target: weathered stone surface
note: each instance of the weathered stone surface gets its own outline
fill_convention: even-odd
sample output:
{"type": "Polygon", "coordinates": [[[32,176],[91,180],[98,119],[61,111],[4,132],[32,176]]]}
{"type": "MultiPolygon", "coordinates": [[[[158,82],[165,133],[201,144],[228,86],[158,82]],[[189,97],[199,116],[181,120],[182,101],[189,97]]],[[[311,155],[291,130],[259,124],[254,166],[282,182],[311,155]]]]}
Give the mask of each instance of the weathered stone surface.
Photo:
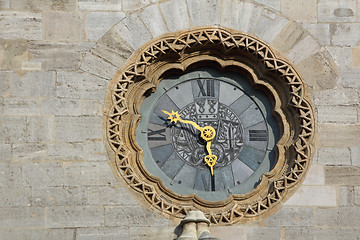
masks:
{"type": "Polygon", "coordinates": [[[254,34],[263,40],[269,43],[272,43],[285,26],[287,25],[288,21],[287,19],[273,12],[266,10],[264,10],[255,27],[252,31],[253,35],[254,34]]]}
{"type": "Polygon", "coordinates": [[[107,163],[103,162],[84,162],[82,163],[76,163],[68,164],[64,166],[64,175],[65,186],[103,186],[114,185],[116,180],[111,171],[110,167],[107,163]]]}
{"type": "Polygon", "coordinates": [[[40,71],[42,68],[42,64],[43,63],[39,62],[23,61],[21,65],[21,70],[26,71],[40,71]]]}
{"type": "Polygon", "coordinates": [[[11,164],[7,163],[5,164],[0,164],[0,187],[8,188],[12,188],[22,186],[23,182],[22,173],[22,166],[18,164],[11,164]]]}
{"type": "Polygon", "coordinates": [[[314,212],[312,208],[302,207],[283,207],[276,213],[270,217],[265,221],[268,227],[269,226],[313,226],[314,222],[314,212]]]}
{"type": "Polygon", "coordinates": [[[0,228],[4,229],[5,228],[17,228],[20,226],[23,228],[40,227],[44,228],[45,226],[45,210],[44,208],[32,207],[17,207],[11,208],[5,207],[7,208],[0,208],[0,228]]]}
{"type": "Polygon", "coordinates": [[[86,150],[86,158],[90,161],[106,161],[108,160],[108,156],[107,156],[103,140],[89,140],[85,142],[86,150]]]}
{"type": "Polygon", "coordinates": [[[20,143],[16,144],[12,144],[12,161],[20,161],[24,162],[29,161],[40,161],[48,159],[47,146],[46,144],[34,143],[20,143]]]}
{"type": "Polygon", "coordinates": [[[47,209],[47,226],[51,228],[68,227],[94,227],[99,226],[104,224],[104,208],[97,206],[56,206],[47,209]]]}
{"type": "Polygon", "coordinates": [[[209,26],[216,25],[220,23],[220,1],[218,0],[196,1],[187,0],[188,9],[191,21],[192,21],[193,26],[209,26]]]}
{"type": "Polygon", "coordinates": [[[324,185],[325,180],[324,175],[324,166],[319,164],[312,163],[307,173],[303,184],[306,185],[324,185]]]}
{"type": "Polygon", "coordinates": [[[6,10],[10,9],[10,0],[0,0],[0,10],[6,10]]]}
{"type": "Polygon", "coordinates": [[[103,116],[104,110],[104,103],[102,102],[91,100],[81,100],[81,111],[82,115],[91,116],[103,116]]]}
{"type": "Polygon", "coordinates": [[[54,138],[56,141],[69,142],[82,142],[88,139],[102,139],[101,125],[102,121],[101,117],[89,117],[55,117],[54,128],[54,138]]]}
{"type": "Polygon", "coordinates": [[[0,97],[4,97],[9,96],[10,92],[10,80],[12,80],[12,76],[11,72],[0,71],[0,97]]]}
{"type": "Polygon", "coordinates": [[[357,107],[353,106],[329,106],[325,105],[327,106],[319,106],[317,110],[318,114],[318,121],[321,123],[356,123],[357,121],[357,107]]]}
{"type": "MultiPolygon", "coordinates": [[[[81,65],[80,69],[91,74],[107,79],[111,79],[114,75],[117,68],[114,65],[107,62],[103,59],[93,54],[86,54],[81,64],[81,65]]],[[[98,52],[100,47],[100,46],[100,42],[97,46],[98,52]]],[[[102,55],[104,56],[105,52],[100,50],[102,55]]],[[[126,59],[122,59],[122,63],[126,59]]],[[[120,64],[119,61],[118,64],[120,64]]]]}
{"type": "MultiPolygon", "coordinates": [[[[360,83],[358,79],[358,77],[360,73],[360,68],[346,67],[344,67],[339,70],[339,81],[341,85],[342,86],[346,88],[360,88],[360,83]]],[[[351,58],[350,59],[351,61],[351,58]]]]}
{"type": "Polygon", "coordinates": [[[337,206],[336,197],[336,188],[333,186],[306,186],[304,185],[299,188],[296,192],[284,205],[289,206],[313,206],[328,207],[332,207],[337,206]]]}
{"type": "MultiPolygon", "coordinates": [[[[187,10],[186,0],[172,0],[166,2],[160,3],[160,8],[167,26],[171,32],[179,31],[180,30],[189,29],[190,25],[190,19],[187,10]]],[[[227,0],[225,3],[228,2],[227,0]]]]}
{"type": "Polygon", "coordinates": [[[282,0],[252,0],[257,3],[258,3],[267,7],[273,8],[275,10],[280,11],[281,1],[282,0]]]}
{"type": "Polygon", "coordinates": [[[78,41],[85,40],[84,15],[80,13],[72,12],[42,12],[43,20],[43,39],[53,41],[78,41]]]}
{"type": "Polygon", "coordinates": [[[33,116],[35,117],[27,117],[27,123],[26,121],[27,127],[27,142],[47,142],[52,140],[53,124],[53,118],[51,117],[37,117],[33,116]]]}
{"type": "Polygon", "coordinates": [[[39,115],[40,113],[40,102],[38,99],[34,99],[14,98],[5,98],[3,103],[4,103],[3,113],[6,115],[39,115]]]}
{"type": "Polygon", "coordinates": [[[41,0],[10,0],[11,9],[13,10],[26,11],[35,12],[52,10],[57,11],[76,11],[77,6],[77,1],[75,0],[45,0],[47,1],[41,0]]]}
{"type": "Polygon", "coordinates": [[[212,226],[210,229],[211,234],[215,237],[219,238],[220,239],[230,239],[243,240],[247,240],[247,233],[246,228],[245,226],[237,225],[232,225],[230,230],[229,226],[212,226]]]}
{"type": "Polygon", "coordinates": [[[354,204],[354,187],[350,186],[352,187],[343,186],[345,187],[339,187],[338,190],[337,198],[338,200],[338,206],[353,206],[354,204]]]}
{"type": "Polygon", "coordinates": [[[10,116],[0,116],[0,141],[1,143],[5,143],[22,142],[26,140],[27,136],[27,128],[26,117],[10,116]]]}
{"type": "Polygon", "coordinates": [[[281,0],[281,11],[284,15],[289,16],[296,21],[301,22],[315,22],[317,19],[317,9],[316,5],[317,1],[315,0],[281,0]]]}
{"type": "Polygon", "coordinates": [[[248,227],[247,230],[247,240],[265,239],[270,240],[276,240],[281,239],[281,233],[280,228],[274,227],[248,227]]]}
{"type": "Polygon", "coordinates": [[[322,45],[330,45],[330,26],[329,24],[311,23],[306,23],[301,25],[305,28],[313,37],[317,39],[318,42],[322,45]]]}
{"type": "Polygon", "coordinates": [[[29,40],[42,40],[42,26],[41,21],[42,21],[40,13],[36,13],[15,11],[0,11],[0,34],[1,38],[8,39],[12,39],[23,38],[29,40]]]}
{"type": "Polygon", "coordinates": [[[104,186],[92,186],[88,188],[88,195],[87,204],[92,205],[136,205],[139,203],[138,202],[133,196],[128,189],[120,187],[104,186]]]}
{"type": "Polygon", "coordinates": [[[36,240],[40,240],[59,239],[72,239],[74,235],[75,230],[73,229],[28,229],[26,230],[14,229],[12,230],[0,230],[0,236],[2,236],[4,240],[5,239],[11,239],[36,240]]]}
{"type": "Polygon", "coordinates": [[[339,74],[340,74],[342,69],[345,69],[347,72],[349,68],[350,68],[352,64],[351,59],[352,61],[351,51],[351,47],[343,46],[327,46],[326,48],[330,54],[332,58],[338,67],[339,69],[339,74]]]}
{"type": "Polygon", "coordinates": [[[351,155],[351,161],[353,166],[360,166],[360,147],[356,146],[355,147],[351,147],[350,149],[351,155]]]}
{"type": "Polygon", "coordinates": [[[306,34],[304,30],[299,23],[293,22],[289,22],[277,36],[275,40],[272,42],[272,46],[277,50],[280,51],[285,54],[289,52],[300,40],[306,36],[306,34]]]}
{"type": "Polygon", "coordinates": [[[58,97],[71,98],[75,98],[90,99],[95,100],[104,101],[107,87],[108,81],[98,77],[91,75],[87,73],[71,72],[58,72],[57,77],[56,84],[57,82],[56,95],[58,97]]]}
{"type": "Polygon", "coordinates": [[[360,38],[360,24],[356,23],[342,23],[338,24],[331,24],[330,27],[331,37],[332,35],[331,42],[332,44],[342,46],[357,46],[360,38]]]}
{"type": "MultiPolygon", "coordinates": [[[[108,227],[99,227],[97,228],[81,228],[77,229],[76,234],[76,240],[105,240],[103,239],[109,240],[130,239],[134,239],[129,237],[129,230],[128,228],[108,227]]],[[[157,236],[161,236],[163,235],[159,235],[157,236]]]]}
{"type": "Polygon", "coordinates": [[[82,113],[82,108],[80,100],[74,99],[65,99],[54,98],[50,99],[42,99],[41,102],[41,113],[45,115],[66,116],[80,116],[82,113]]]}
{"type": "Polygon", "coordinates": [[[139,48],[147,42],[151,40],[151,34],[136,14],[131,14],[122,21],[127,30],[120,28],[122,24],[118,25],[116,25],[120,27],[116,29],[122,33],[125,34],[128,30],[130,34],[125,38],[123,34],[122,36],[126,41],[132,48],[137,50],[139,48]]]}
{"type": "Polygon", "coordinates": [[[360,220],[360,208],[354,207],[342,207],[338,208],[317,208],[316,211],[316,225],[319,226],[335,226],[339,227],[343,226],[350,227],[358,227],[358,224],[360,220]]]}
{"type": "Polygon", "coordinates": [[[358,47],[353,47],[355,48],[351,48],[352,64],[353,67],[360,67],[360,48],[358,47]]]}
{"type": "Polygon", "coordinates": [[[84,147],[82,143],[50,143],[52,144],[48,144],[48,152],[49,158],[50,160],[67,161],[74,161],[85,160],[85,158],[84,147]]]}
{"type": "Polygon", "coordinates": [[[331,165],[351,165],[350,152],[348,148],[320,148],[318,152],[319,156],[318,157],[318,161],[320,164],[331,165]]]}
{"type": "Polygon", "coordinates": [[[81,59],[81,48],[75,44],[68,43],[62,42],[31,42],[29,47],[29,51],[34,61],[38,61],[42,62],[42,68],[45,70],[76,70],[79,68],[81,59]]]}
{"type": "Polygon", "coordinates": [[[354,198],[354,202],[356,205],[360,205],[360,187],[355,187],[354,189],[355,191],[354,196],[355,194],[354,198]]]}
{"type": "Polygon", "coordinates": [[[87,188],[83,187],[39,187],[33,187],[31,197],[32,205],[41,207],[54,206],[80,205],[87,205],[88,192],[87,188]]]}
{"type": "Polygon", "coordinates": [[[23,165],[22,170],[24,180],[24,186],[41,187],[59,186],[63,186],[64,181],[64,177],[63,170],[61,164],[57,163],[27,163],[23,165]]]}
{"type": "MultiPolygon", "coordinates": [[[[123,23],[119,23],[113,28],[109,31],[101,38],[96,46],[93,51],[94,54],[109,62],[115,66],[121,68],[126,61],[129,56],[134,52],[134,50],[131,45],[130,45],[133,41],[130,34],[131,34],[129,30],[123,23]]],[[[96,67],[93,71],[101,73],[96,67]]],[[[106,76],[110,77],[107,73],[106,76]]],[[[111,76],[109,79],[113,78],[111,76]]],[[[90,70],[84,70],[89,71],[90,70]]]]}
{"type": "Polygon", "coordinates": [[[1,152],[0,160],[0,164],[2,163],[6,163],[10,161],[11,159],[12,152],[11,148],[11,144],[1,143],[0,144],[0,154],[1,152]]]}
{"type": "Polygon", "coordinates": [[[168,32],[169,31],[164,21],[160,12],[160,10],[157,5],[153,5],[146,7],[143,12],[139,15],[140,17],[143,21],[146,26],[149,30],[153,37],[157,37],[168,32]]]}
{"type": "Polygon", "coordinates": [[[3,207],[13,207],[30,206],[31,202],[31,189],[28,187],[15,187],[13,188],[0,188],[0,208],[3,207]]]}
{"type": "Polygon", "coordinates": [[[86,19],[87,38],[91,41],[96,41],[108,31],[108,30],[125,17],[125,13],[123,12],[91,12],[87,14],[86,19]]]}
{"type": "Polygon", "coordinates": [[[134,11],[139,9],[148,5],[153,1],[151,0],[126,0],[124,1],[123,2],[123,10],[126,11],[134,11]]]}
{"type": "Polygon", "coordinates": [[[0,39],[0,69],[3,70],[15,70],[19,71],[22,67],[22,62],[24,61],[28,61],[30,57],[30,55],[28,49],[28,41],[24,39],[14,39],[8,40],[4,39],[0,39]]]}
{"type": "Polygon", "coordinates": [[[337,227],[333,228],[323,227],[286,227],[285,231],[285,235],[286,239],[306,240],[313,239],[319,240],[338,239],[350,240],[354,239],[354,236],[359,236],[360,232],[360,230],[355,228],[341,228],[337,227]]]}
{"type": "Polygon", "coordinates": [[[314,101],[315,105],[319,106],[326,105],[340,105],[344,106],[357,105],[359,102],[359,97],[357,92],[356,89],[346,89],[340,88],[342,89],[333,89],[317,92],[314,93],[314,101]]]}
{"type": "Polygon", "coordinates": [[[174,230],[176,226],[172,225],[174,226],[158,226],[138,227],[133,227],[129,228],[129,239],[140,240],[144,239],[151,240],[157,240],[160,238],[157,236],[161,236],[165,239],[176,239],[177,236],[174,234],[174,230]]]}
{"type": "Polygon", "coordinates": [[[105,226],[137,227],[144,226],[142,227],[149,226],[155,226],[153,227],[160,226],[165,227],[171,222],[162,216],[156,215],[152,212],[146,209],[141,208],[138,206],[105,206],[105,226]]]}
{"type": "Polygon", "coordinates": [[[319,137],[320,143],[322,147],[335,147],[339,148],[344,147],[354,147],[358,146],[358,140],[360,136],[360,127],[357,125],[350,125],[330,124],[319,124],[318,129],[319,133],[319,137]]]}
{"type": "Polygon", "coordinates": [[[325,169],[325,183],[328,184],[335,185],[354,186],[358,186],[359,184],[360,172],[360,167],[356,166],[326,166],[325,169]]]}
{"type": "Polygon", "coordinates": [[[22,76],[16,75],[18,74],[13,74],[12,79],[11,87],[12,91],[12,95],[15,97],[51,97],[55,96],[55,72],[37,71],[33,72],[29,72],[22,76]]]}
{"type": "Polygon", "coordinates": [[[122,8],[122,1],[120,0],[78,0],[78,6],[79,10],[84,11],[120,11],[122,8]]]}
{"type": "Polygon", "coordinates": [[[299,63],[304,60],[308,59],[311,56],[315,54],[320,51],[320,46],[318,42],[313,38],[309,35],[307,35],[298,42],[294,46],[289,52],[287,56],[291,61],[291,62],[295,64],[299,63]]]}
{"type": "Polygon", "coordinates": [[[319,0],[317,8],[318,8],[318,20],[321,22],[356,22],[357,2],[356,0],[319,0]]]}

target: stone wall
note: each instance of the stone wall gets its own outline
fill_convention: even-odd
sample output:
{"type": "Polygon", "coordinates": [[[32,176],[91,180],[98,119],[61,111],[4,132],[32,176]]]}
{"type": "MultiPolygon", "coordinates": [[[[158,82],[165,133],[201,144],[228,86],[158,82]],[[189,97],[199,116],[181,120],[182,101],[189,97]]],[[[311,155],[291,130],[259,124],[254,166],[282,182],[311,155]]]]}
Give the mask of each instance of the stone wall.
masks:
{"type": "Polygon", "coordinates": [[[150,40],[166,33],[201,26],[217,25],[238,30],[255,36],[265,41],[281,56],[292,62],[309,88],[317,115],[317,134],[313,162],[302,186],[274,215],[255,223],[229,226],[212,226],[211,232],[222,239],[250,240],[255,239],[360,239],[360,107],[359,103],[360,79],[360,0],[166,0],[0,0],[0,235],[1,240],[16,239],[173,239],[178,220],[167,219],[156,211],[150,209],[148,204],[122,182],[117,180],[110,168],[105,150],[102,124],[103,114],[103,105],[109,81],[114,74],[137,49],[150,40]]]}

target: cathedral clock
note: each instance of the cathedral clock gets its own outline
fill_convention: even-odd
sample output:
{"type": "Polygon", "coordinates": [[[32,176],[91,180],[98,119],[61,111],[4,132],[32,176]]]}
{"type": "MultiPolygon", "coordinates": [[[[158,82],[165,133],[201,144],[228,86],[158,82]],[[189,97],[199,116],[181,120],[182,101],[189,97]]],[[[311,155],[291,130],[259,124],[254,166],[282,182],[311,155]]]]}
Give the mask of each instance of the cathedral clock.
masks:
{"type": "Polygon", "coordinates": [[[217,27],[205,27],[165,35],[146,44],[128,59],[122,69],[118,70],[110,83],[105,104],[104,126],[106,143],[111,165],[120,181],[125,182],[154,209],[164,215],[182,219],[190,210],[201,210],[213,224],[229,224],[261,219],[275,212],[283,201],[290,197],[302,181],[311,161],[314,132],[313,109],[310,96],[304,83],[293,66],[276,55],[267,44],[251,36],[231,30],[217,27]]]}

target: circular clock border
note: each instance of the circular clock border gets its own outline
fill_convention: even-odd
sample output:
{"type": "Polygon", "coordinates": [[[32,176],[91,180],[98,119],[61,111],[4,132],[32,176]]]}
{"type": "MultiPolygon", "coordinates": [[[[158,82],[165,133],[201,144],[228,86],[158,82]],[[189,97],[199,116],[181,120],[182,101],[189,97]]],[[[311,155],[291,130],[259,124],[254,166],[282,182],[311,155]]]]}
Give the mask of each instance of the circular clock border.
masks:
{"type": "Polygon", "coordinates": [[[264,42],[252,36],[233,30],[220,27],[203,27],[190,30],[166,34],[147,43],[133,54],[120,70],[116,72],[109,85],[105,102],[104,122],[106,145],[111,165],[117,177],[121,178],[133,189],[142,194],[145,199],[156,209],[173,217],[182,218],[191,210],[201,210],[213,224],[229,224],[254,220],[267,216],[276,211],[282,201],[289,198],[302,181],[312,159],[312,144],[315,131],[314,114],[310,96],[304,83],[294,67],[286,61],[277,56],[271,48],[264,42]],[[276,146],[277,155],[276,164],[270,172],[264,174],[260,182],[251,192],[244,194],[233,194],[223,201],[213,202],[202,200],[194,194],[182,196],[171,191],[164,186],[159,178],[150,175],[143,164],[141,148],[137,145],[135,135],[137,125],[141,118],[141,104],[147,94],[156,91],[156,87],[163,77],[171,73],[183,73],[194,68],[212,65],[222,71],[238,72],[246,76],[255,88],[259,88],[267,94],[273,105],[273,113],[281,129],[281,137],[276,146]]]}

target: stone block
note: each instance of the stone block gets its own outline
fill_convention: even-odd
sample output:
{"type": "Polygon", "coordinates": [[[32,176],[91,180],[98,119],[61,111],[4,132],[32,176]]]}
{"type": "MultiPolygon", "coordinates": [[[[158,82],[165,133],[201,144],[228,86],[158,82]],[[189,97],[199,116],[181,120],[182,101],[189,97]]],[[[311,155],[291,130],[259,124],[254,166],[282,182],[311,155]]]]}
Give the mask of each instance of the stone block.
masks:
{"type": "Polygon", "coordinates": [[[126,11],[135,11],[148,5],[153,1],[151,0],[124,0],[123,3],[123,10],[126,11]]]}
{"type": "Polygon", "coordinates": [[[120,24],[116,30],[121,32],[119,32],[122,37],[132,48],[136,50],[152,39],[151,33],[149,31],[136,14],[131,14],[121,21],[124,25],[120,24]],[[121,26],[124,26],[128,29],[125,29],[121,26]],[[128,33],[130,34],[126,36],[123,34],[126,34],[128,33]]]}
{"type": "Polygon", "coordinates": [[[358,145],[358,140],[360,137],[360,130],[359,126],[355,125],[331,124],[319,124],[318,129],[319,134],[319,138],[321,146],[327,148],[332,147],[336,148],[351,147],[357,147],[358,145]]]}
{"type": "Polygon", "coordinates": [[[92,54],[86,54],[81,64],[81,65],[80,69],[91,74],[110,80],[114,75],[116,71],[117,68],[113,65],[105,61],[101,58],[92,54]]]}
{"type": "Polygon", "coordinates": [[[173,0],[169,1],[160,3],[160,8],[167,26],[171,32],[188,29],[190,28],[190,23],[189,14],[188,16],[186,1],[184,0],[173,0]]]}
{"type": "Polygon", "coordinates": [[[15,11],[1,11],[0,14],[1,23],[0,24],[0,34],[1,38],[6,39],[14,39],[21,38],[29,40],[42,40],[42,19],[40,13],[27,12],[15,11]]]}
{"type": "MultiPolygon", "coordinates": [[[[0,71],[0,97],[5,97],[10,95],[10,81],[12,80],[12,76],[11,72],[0,71]]],[[[1,64],[1,59],[0,62],[1,64]]]]}
{"type": "Polygon", "coordinates": [[[49,99],[42,99],[41,102],[41,113],[45,115],[66,116],[78,116],[82,115],[82,106],[80,100],[76,99],[68,99],[53,98],[49,99]]]}
{"type": "Polygon", "coordinates": [[[324,227],[286,227],[285,230],[285,235],[286,239],[306,240],[313,239],[320,240],[339,239],[350,240],[354,239],[354,236],[358,236],[360,235],[360,231],[359,229],[351,228],[344,228],[336,227],[332,228],[324,227]]]}
{"type": "Polygon", "coordinates": [[[88,196],[87,203],[90,205],[107,205],[105,206],[114,205],[138,205],[138,201],[134,198],[132,194],[128,188],[117,187],[107,186],[92,186],[88,188],[88,196]]]}
{"type": "Polygon", "coordinates": [[[247,240],[247,234],[246,227],[244,226],[240,226],[232,225],[231,227],[229,226],[212,226],[210,229],[211,234],[215,237],[226,240],[225,239],[247,240]]]}
{"type": "Polygon", "coordinates": [[[13,144],[12,145],[12,161],[26,162],[31,161],[40,161],[47,160],[48,158],[48,148],[46,144],[36,143],[15,143],[13,144]]]}
{"type": "Polygon", "coordinates": [[[335,185],[352,186],[358,186],[359,184],[360,172],[360,167],[354,166],[326,166],[325,169],[325,184],[335,185]]]}
{"type": "Polygon", "coordinates": [[[252,33],[261,39],[269,43],[272,43],[288,23],[289,21],[285,18],[273,12],[266,10],[264,10],[256,25],[254,29],[251,33],[252,33]]]}
{"type": "Polygon", "coordinates": [[[312,163],[306,175],[305,179],[303,183],[305,185],[324,185],[325,180],[324,173],[324,166],[319,164],[316,164],[312,163]]]}
{"type": "Polygon", "coordinates": [[[348,148],[320,148],[318,152],[318,163],[326,165],[351,165],[351,163],[350,152],[348,148]]]}
{"type": "Polygon", "coordinates": [[[330,106],[325,105],[327,106],[320,106],[317,108],[318,116],[318,121],[321,123],[356,123],[357,121],[357,107],[351,106],[334,106],[328,105],[330,106]]]}
{"type": "MultiPolygon", "coordinates": [[[[128,228],[107,227],[98,227],[96,228],[81,228],[77,229],[76,234],[76,240],[112,240],[127,239],[131,239],[133,240],[135,238],[130,238],[128,228]]],[[[162,235],[157,235],[160,236],[164,236],[162,235]]]]}
{"type": "Polygon", "coordinates": [[[122,7],[122,1],[120,0],[78,0],[78,6],[79,10],[84,11],[121,11],[122,7]]]}
{"type": "Polygon", "coordinates": [[[22,173],[22,166],[18,164],[0,164],[0,187],[3,188],[13,188],[17,187],[22,186],[23,182],[22,173]]]}
{"type": "Polygon", "coordinates": [[[287,56],[291,61],[291,62],[295,64],[299,63],[304,60],[308,59],[311,56],[320,51],[320,46],[318,42],[313,38],[309,35],[307,35],[298,42],[289,52],[287,56]]]}
{"type": "Polygon", "coordinates": [[[289,16],[293,19],[298,22],[316,22],[317,20],[317,0],[281,0],[281,11],[284,15],[289,16]]]}
{"type": "Polygon", "coordinates": [[[58,206],[79,205],[87,205],[88,193],[87,188],[83,187],[32,187],[31,201],[33,206],[45,207],[50,206],[58,206]]]}
{"type": "MultiPolygon", "coordinates": [[[[130,36],[130,32],[127,28],[123,23],[119,23],[114,27],[107,32],[99,41],[93,51],[94,54],[105,60],[115,66],[120,68],[124,66],[123,65],[134,51],[130,44],[133,42],[130,36]]],[[[96,59],[87,59],[85,57],[82,68],[83,70],[94,74],[99,76],[103,75],[104,70],[107,75],[102,77],[110,79],[113,77],[114,72],[111,66],[105,66],[105,69],[100,70],[99,68],[104,64],[101,64],[96,67],[92,67],[92,65],[97,64],[98,60],[96,59]],[[89,68],[93,68],[90,72],[89,68]],[[92,72],[95,71],[95,73],[92,72]]]]}
{"type": "Polygon", "coordinates": [[[5,207],[7,208],[0,208],[0,229],[9,228],[45,228],[45,209],[37,207],[15,207],[11,208],[5,207]]]}
{"type": "Polygon", "coordinates": [[[158,6],[154,4],[147,7],[139,14],[140,17],[152,35],[153,37],[157,37],[166,33],[169,31],[162,17],[160,10],[158,6]]]}
{"type": "Polygon", "coordinates": [[[330,27],[331,38],[331,42],[333,45],[346,46],[357,46],[360,38],[360,24],[358,23],[340,23],[338,24],[331,24],[330,27]]]}
{"type": "Polygon", "coordinates": [[[145,209],[140,206],[105,206],[105,226],[131,227],[165,227],[170,224],[170,221],[162,216],[154,213],[147,209],[145,209]]]}
{"type": "Polygon", "coordinates": [[[354,198],[354,202],[356,205],[360,205],[360,187],[355,187],[354,190],[355,191],[354,196],[355,194],[354,198]]]}
{"type": "Polygon", "coordinates": [[[11,188],[0,188],[0,208],[5,207],[13,207],[30,206],[31,204],[31,188],[27,187],[13,187],[11,188]]]}
{"type": "Polygon", "coordinates": [[[318,92],[316,92],[312,95],[314,95],[313,99],[316,106],[322,106],[337,105],[346,106],[357,105],[359,102],[359,97],[357,92],[356,89],[347,89],[341,88],[339,89],[331,89],[318,92]]]}
{"type": "Polygon", "coordinates": [[[318,23],[306,23],[302,24],[303,27],[304,28],[322,45],[330,45],[330,25],[325,23],[324,24],[318,23]]]}
{"type": "Polygon", "coordinates": [[[360,147],[356,146],[355,147],[351,147],[350,149],[351,155],[351,161],[353,166],[359,166],[360,168],[360,147]]]}
{"type": "Polygon", "coordinates": [[[27,128],[26,117],[12,116],[0,116],[0,141],[1,143],[5,143],[24,142],[27,138],[27,128]]]}
{"type": "Polygon", "coordinates": [[[48,144],[48,152],[49,158],[50,160],[61,161],[76,161],[85,160],[84,145],[81,143],[50,143],[52,144],[48,144]]]}
{"type": "Polygon", "coordinates": [[[29,51],[34,61],[38,61],[42,63],[42,68],[45,70],[76,70],[79,68],[81,59],[81,49],[78,45],[70,43],[62,42],[31,42],[29,47],[29,51]]]}
{"type": "Polygon", "coordinates": [[[290,199],[286,201],[285,206],[311,206],[328,207],[332,207],[337,206],[336,193],[336,187],[334,186],[301,186],[296,192],[290,199]]]}
{"type": "Polygon", "coordinates": [[[86,154],[87,152],[86,158],[90,161],[107,161],[108,159],[108,157],[105,149],[105,145],[103,140],[89,140],[85,142],[86,150],[86,154]]]}
{"type": "Polygon", "coordinates": [[[277,36],[276,39],[272,42],[272,46],[277,50],[285,54],[289,52],[299,41],[307,35],[306,33],[299,23],[293,22],[289,22],[277,36]]]}
{"type": "Polygon", "coordinates": [[[358,79],[358,77],[360,73],[360,68],[356,68],[343,66],[339,71],[339,81],[342,87],[343,86],[345,88],[352,88],[352,89],[356,88],[360,88],[360,83],[358,79]]]}
{"type": "Polygon", "coordinates": [[[314,213],[313,208],[307,207],[282,207],[279,211],[265,220],[267,226],[273,227],[276,226],[280,227],[289,226],[313,226],[314,222],[314,213]]]}
{"type": "Polygon", "coordinates": [[[47,227],[52,228],[61,228],[67,227],[65,228],[76,227],[93,227],[100,226],[104,224],[104,208],[99,206],[56,206],[47,208],[47,227]]]}
{"type": "Polygon", "coordinates": [[[211,26],[220,24],[220,0],[215,0],[197,1],[187,0],[188,9],[191,21],[193,26],[211,26]]]}
{"type": "Polygon", "coordinates": [[[14,39],[8,40],[4,39],[0,39],[0,69],[3,70],[15,70],[21,74],[20,70],[22,66],[22,62],[25,61],[29,61],[29,60],[31,56],[29,53],[28,48],[28,41],[24,39],[14,39]]]}
{"type": "Polygon", "coordinates": [[[76,5],[77,1],[75,0],[60,0],[62,1],[54,0],[47,1],[39,0],[10,0],[11,4],[11,9],[14,10],[33,12],[47,11],[51,10],[58,11],[76,11],[77,7],[76,5]]]}
{"type": "Polygon", "coordinates": [[[0,0],[0,10],[9,10],[10,8],[10,0],[0,0]]]}
{"type": "Polygon", "coordinates": [[[90,100],[82,100],[81,103],[81,111],[82,115],[91,116],[102,116],[104,112],[104,103],[102,102],[90,100]]]}
{"type": "Polygon", "coordinates": [[[356,68],[360,67],[360,48],[358,47],[353,47],[355,48],[351,48],[351,52],[352,66],[354,67],[358,67],[356,68]]]}
{"type": "Polygon", "coordinates": [[[138,240],[146,239],[149,240],[158,240],[160,235],[162,239],[176,239],[176,235],[174,233],[175,226],[159,226],[153,227],[155,226],[151,226],[147,227],[133,227],[129,228],[129,238],[127,239],[138,240]]]}
{"type": "Polygon", "coordinates": [[[338,201],[338,206],[353,206],[354,204],[354,193],[355,195],[354,187],[351,187],[343,186],[338,188],[337,197],[338,201]]]}
{"type": "Polygon", "coordinates": [[[117,181],[111,171],[109,164],[105,162],[85,162],[81,163],[74,163],[65,165],[64,169],[65,179],[65,186],[105,186],[114,185],[117,181]]]}
{"type": "Polygon", "coordinates": [[[340,207],[338,208],[318,208],[314,211],[316,211],[316,226],[339,227],[357,227],[359,226],[360,216],[360,208],[358,207],[340,207]]]}
{"type": "Polygon", "coordinates": [[[27,72],[25,75],[21,76],[14,74],[12,78],[13,78],[11,85],[12,92],[12,96],[17,97],[55,97],[55,72],[39,71],[35,71],[33,72],[27,72]]]}
{"type": "Polygon", "coordinates": [[[4,143],[0,143],[0,154],[1,152],[0,160],[0,164],[10,162],[11,158],[12,151],[11,148],[11,144],[4,143]]]}
{"type": "Polygon", "coordinates": [[[345,46],[327,46],[326,48],[330,54],[339,69],[339,75],[341,75],[341,71],[344,67],[347,72],[352,65],[351,47],[345,46]]]}
{"type": "Polygon", "coordinates": [[[44,229],[31,229],[23,230],[18,229],[4,230],[0,230],[0,235],[4,238],[2,239],[25,240],[39,240],[60,239],[72,239],[75,234],[75,230],[73,229],[50,229],[46,228],[44,229]]]}
{"type": "Polygon", "coordinates": [[[125,17],[125,13],[123,12],[91,12],[87,14],[86,19],[86,24],[87,36],[88,40],[92,41],[96,41],[102,36],[113,26],[125,17]]]}
{"type": "Polygon", "coordinates": [[[54,138],[56,141],[67,142],[83,142],[89,139],[102,139],[102,117],[90,117],[84,116],[86,117],[55,117],[54,130],[54,138]]]}
{"type": "Polygon", "coordinates": [[[4,104],[3,113],[6,115],[40,115],[40,101],[37,99],[16,98],[15,98],[5,98],[4,100],[4,104]]]}
{"type": "Polygon", "coordinates": [[[23,175],[24,186],[39,187],[63,186],[64,182],[64,176],[62,166],[60,163],[27,163],[23,165],[22,171],[23,175]]]}
{"type": "Polygon", "coordinates": [[[53,124],[53,118],[51,117],[39,117],[33,116],[35,117],[27,117],[27,139],[25,139],[29,142],[47,142],[52,140],[53,124]]]}
{"type": "Polygon", "coordinates": [[[40,71],[42,68],[42,63],[40,62],[33,62],[29,61],[25,61],[23,62],[22,62],[21,66],[21,70],[26,71],[40,71]]]}
{"type": "Polygon", "coordinates": [[[99,77],[94,76],[87,73],[71,72],[60,72],[60,70],[57,74],[57,81],[56,96],[62,98],[88,99],[101,101],[102,102],[104,101],[108,83],[108,81],[103,79],[99,77]]]}
{"type": "Polygon", "coordinates": [[[57,12],[52,11],[52,12],[42,12],[43,20],[43,40],[56,41],[80,41],[85,40],[84,14],[76,12],[57,12]]]}
{"type": "Polygon", "coordinates": [[[282,0],[254,0],[254,2],[258,3],[265,6],[273,9],[277,11],[280,11],[281,1],[282,0]]]}
{"type": "Polygon", "coordinates": [[[247,240],[268,239],[266,240],[276,240],[281,239],[281,232],[280,228],[274,227],[252,227],[252,226],[247,228],[247,240]]]}
{"type": "Polygon", "coordinates": [[[357,1],[355,0],[319,0],[317,5],[318,13],[318,21],[321,22],[355,22],[356,20],[357,6],[357,1]]]}

